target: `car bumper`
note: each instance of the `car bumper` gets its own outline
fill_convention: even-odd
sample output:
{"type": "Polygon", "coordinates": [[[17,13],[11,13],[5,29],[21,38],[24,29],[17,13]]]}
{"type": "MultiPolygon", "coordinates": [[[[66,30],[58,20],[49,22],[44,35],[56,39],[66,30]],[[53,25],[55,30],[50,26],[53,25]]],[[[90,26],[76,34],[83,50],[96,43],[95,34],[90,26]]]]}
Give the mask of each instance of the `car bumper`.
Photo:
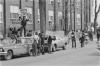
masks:
{"type": "Polygon", "coordinates": [[[0,52],[0,56],[5,55],[8,53],[6,52],[0,52]]]}

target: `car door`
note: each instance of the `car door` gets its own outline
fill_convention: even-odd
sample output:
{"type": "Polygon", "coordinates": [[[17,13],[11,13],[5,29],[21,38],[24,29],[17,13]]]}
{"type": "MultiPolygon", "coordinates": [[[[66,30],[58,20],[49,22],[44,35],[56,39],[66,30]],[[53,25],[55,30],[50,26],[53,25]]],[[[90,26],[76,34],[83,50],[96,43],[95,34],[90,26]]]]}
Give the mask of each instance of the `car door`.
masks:
{"type": "Polygon", "coordinates": [[[26,54],[27,52],[28,45],[26,39],[20,39],[24,42],[20,43],[20,53],[22,54],[26,54]]]}
{"type": "Polygon", "coordinates": [[[59,37],[56,37],[56,43],[58,48],[61,46],[61,42],[59,37]]]}
{"type": "Polygon", "coordinates": [[[16,44],[15,45],[14,54],[16,55],[25,54],[27,50],[26,51],[26,47],[27,47],[24,43],[20,42],[16,44]]]}
{"type": "Polygon", "coordinates": [[[63,45],[63,40],[60,36],[59,38],[59,47],[62,47],[63,45]]]}

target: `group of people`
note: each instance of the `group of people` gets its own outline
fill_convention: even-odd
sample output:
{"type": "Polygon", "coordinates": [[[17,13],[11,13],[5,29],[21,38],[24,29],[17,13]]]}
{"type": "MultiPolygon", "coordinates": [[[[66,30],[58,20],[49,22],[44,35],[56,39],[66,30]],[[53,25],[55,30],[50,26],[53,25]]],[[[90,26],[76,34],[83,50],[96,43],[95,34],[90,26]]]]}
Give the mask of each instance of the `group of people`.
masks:
{"type": "MultiPolygon", "coordinates": [[[[40,54],[41,52],[44,56],[45,53],[44,50],[44,46],[45,42],[43,41],[45,41],[45,37],[44,33],[39,33],[39,35],[36,31],[35,35],[32,36],[33,40],[34,40],[32,46],[33,52],[33,56],[41,55],[40,54]]],[[[47,42],[48,46],[48,53],[51,53],[52,51],[52,46],[51,48],[52,43],[52,39],[53,40],[51,36],[49,36],[48,39],[48,44],[47,42]]]]}
{"type": "Polygon", "coordinates": [[[83,31],[79,31],[78,33],[78,37],[76,37],[76,34],[73,29],[70,34],[69,41],[71,40],[72,42],[72,48],[76,48],[76,38],[78,38],[80,43],[81,43],[81,47],[85,47],[84,46],[85,41],[87,41],[89,40],[85,38],[89,36],[87,34],[86,36],[84,29],[83,31]]]}
{"type": "MultiPolygon", "coordinates": [[[[26,28],[27,22],[30,20],[25,17],[27,16],[22,16],[24,17],[19,17],[19,19],[21,22],[21,27],[18,28],[18,29],[15,27],[10,27],[9,30],[8,37],[10,37],[12,39],[16,39],[16,38],[24,36],[24,37],[29,36],[31,36],[31,34],[29,34],[27,36],[26,32],[26,28]],[[18,33],[19,33],[19,34],[18,35],[18,33]],[[24,34],[24,35],[23,36],[23,34],[24,34]]],[[[30,33],[30,31],[28,32],[30,33]]]]}

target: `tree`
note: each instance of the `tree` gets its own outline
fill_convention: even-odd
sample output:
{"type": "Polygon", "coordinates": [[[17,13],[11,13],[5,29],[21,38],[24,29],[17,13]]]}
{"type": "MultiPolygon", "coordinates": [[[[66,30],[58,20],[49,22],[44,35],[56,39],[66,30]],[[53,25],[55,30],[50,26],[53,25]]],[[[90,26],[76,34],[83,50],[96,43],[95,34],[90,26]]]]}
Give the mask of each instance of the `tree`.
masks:
{"type": "Polygon", "coordinates": [[[64,28],[64,34],[67,35],[68,27],[68,7],[69,9],[68,4],[69,6],[68,2],[69,4],[68,0],[63,0],[63,16],[64,28]]]}
{"type": "Polygon", "coordinates": [[[100,11],[100,3],[97,11],[97,0],[95,0],[95,7],[94,11],[95,11],[94,23],[94,35],[96,32],[96,28],[97,18],[100,11]]]}
{"type": "Polygon", "coordinates": [[[55,31],[59,30],[57,29],[58,27],[58,2],[57,1],[59,0],[54,0],[54,31],[55,31]]]}
{"type": "MultiPolygon", "coordinates": [[[[69,17],[68,18],[69,14],[68,16],[69,12],[71,16],[70,17],[72,20],[72,12],[76,13],[75,12],[75,2],[72,2],[72,0],[71,1],[69,0],[63,0],[63,13],[64,11],[63,15],[64,25],[64,31],[65,35],[67,35],[69,31],[68,27],[69,28],[68,19],[69,17]]],[[[71,19],[70,21],[72,21],[71,19]]],[[[75,22],[73,23],[75,24],[75,22]]],[[[75,25],[73,26],[75,27],[75,25]]],[[[75,1],[76,0],[74,0],[74,1],[75,1]]],[[[74,15],[75,17],[75,14],[74,15]]],[[[74,21],[75,21],[75,20],[74,19],[74,21]]],[[[72,23],[71,22],[71,24],[72,24],[72,23]]],[[[72,27],[71,28],[72,30],[72,27]]]]}
{"type": "Polygon", "coordinates": [[[45,35],[46,29],[46,0],[39,0],[39,4],[40,14],[40,32],[43,32],[45,35]]]}

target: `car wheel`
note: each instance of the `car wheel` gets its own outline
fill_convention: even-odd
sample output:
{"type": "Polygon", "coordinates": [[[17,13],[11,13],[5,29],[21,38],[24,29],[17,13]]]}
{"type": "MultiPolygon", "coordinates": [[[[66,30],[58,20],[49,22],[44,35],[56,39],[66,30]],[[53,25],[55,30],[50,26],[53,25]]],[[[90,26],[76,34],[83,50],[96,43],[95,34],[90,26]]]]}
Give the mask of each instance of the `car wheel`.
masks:
{"type": "Polygon", "coordinates": [[[33,53],[31,49],[29,52],[29,56],[33,56],[33,53]]]}
{"type": "Polygon", "coordinates": [[[12,51],[7,51],[7,55],[4,56],[4,59],[8,60],[12,59],[13,54],[12,51]]]}
{"type": "Polygon", "coordinates": [[[52,52],[55,52],[56,50],[56,48],[55,44],[52,48],[52,52]]]}
{"type": "Polygon", "coordinates": [[[64,51],[65,49],[66,51],[66,44],[62,47],[64,51]]]}

